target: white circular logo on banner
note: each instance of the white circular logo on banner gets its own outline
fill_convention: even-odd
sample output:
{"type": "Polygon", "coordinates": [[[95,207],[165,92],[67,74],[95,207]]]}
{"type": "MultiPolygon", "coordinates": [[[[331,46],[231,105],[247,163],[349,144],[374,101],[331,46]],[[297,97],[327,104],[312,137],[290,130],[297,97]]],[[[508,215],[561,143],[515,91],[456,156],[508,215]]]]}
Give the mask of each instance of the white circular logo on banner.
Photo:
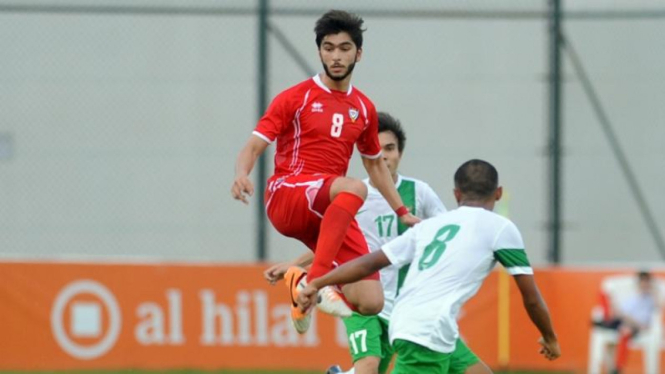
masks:
{"type": "MultiPolygon", "coordinates": [[[[69,284],[57,295],[51,311],[51,327],[55,338],[62,349],[73,357],[84,360],[94,359],[107,353],[116,343],[121,327],[121,313],[117,302],[113,294],[103,284],[90,280],[79,280],[69,284]],[[98,343],[91,345],[82,345],[75,342],[65,328],[63,318],[70,300],[80,294],[91,294],[99,298],[108,312],[109,320],[108,328],[104,336],[98,343]]],[[[91,315],[96,324],[100,325],[100,313],[93,303],[92,308],[88,305],[78,308],[82,311],[83,319],[89,321],[91,315]]],[[[88,333],[96,334],[99,327],[94,325],[92,328],[88,327],[79,328],[81,334],[88,333]]]]}

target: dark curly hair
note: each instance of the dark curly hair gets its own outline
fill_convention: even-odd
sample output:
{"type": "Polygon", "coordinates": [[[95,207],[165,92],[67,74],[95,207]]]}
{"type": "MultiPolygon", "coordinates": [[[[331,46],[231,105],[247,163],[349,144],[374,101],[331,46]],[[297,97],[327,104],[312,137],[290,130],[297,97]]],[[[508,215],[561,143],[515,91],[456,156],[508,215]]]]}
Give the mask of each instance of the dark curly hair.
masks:
{"type": "Polygon", "coordinates": [[[402,154],[405,147],[406,139],[405,133],[401,125],[400,121],[389,114],[385,112],[378,112],[378,123],[379,121],[378,131],[379,133],[388,131],[392,132],[395,136],[397,140],[397,145],[399,153],[402,154]]]}
{"type": "Polygon", "coordinates": [[[316,36],[316,43],[319,48],[321,47],[322,41],[325,36],[342,32],[347,32],[358,49],[362,49],[363,37],[362,33],[365,31],[362,27],[364,20],[359,16],[355,14],[340,10],[331,10],[322,15],[317,21],[314,29],[316,36]]]}

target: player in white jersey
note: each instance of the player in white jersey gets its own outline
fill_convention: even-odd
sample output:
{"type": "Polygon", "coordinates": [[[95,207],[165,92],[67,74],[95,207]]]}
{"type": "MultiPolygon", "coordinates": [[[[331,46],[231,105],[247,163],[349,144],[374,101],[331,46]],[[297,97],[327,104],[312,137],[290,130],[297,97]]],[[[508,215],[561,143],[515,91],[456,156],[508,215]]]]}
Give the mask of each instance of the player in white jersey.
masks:
{"type": "Polygon", "coordinates": [[[456,319],[461,306],[475,294],[496,263],[500,262],[514,278],[522,296],[525,309],[542,335],[540,352],[548,359],[553,360],[560,356],[560,348],[552,326],[548,310],[535,283],[519,230],[511,221],[492,212],[495,202],[501,197],[502,189],[498,185],[498,174],[492,164],[479,160],[470,160],[462,165],[455,174],[455,196],[460,208],[424,221],[378,250],[341,266],[309,284],[298,297],[298,304],[305,310],[315,303],[317,290],[327,285],[350,283],[386,266],[412,263],[395,304],[390,323],[390,340],[398,355],[394,374],[417,373],[447,374],[459,332],[456,319]]]}
{"type": "MultiPolygon", "coordinates": [[[[362,315],[356,312],[350,317],[342,319],[345,325],[349,341],[349,348],[355,368],[345,374],[386,373],[394,353],[388,338],[389,321],[396,295],[406,273],[408,265],[402,267],[390,266],[380,270],[380,276],[384,294],[384,306],[379,315],[362,315]]],[[[406,142],[406,136],[399,120],[384,112],[378,112],[379,140],[382,150],[382,156],[386,162],[397,191],[411,214],[424,219],[446,212],[446,207],[428,184],[417,179],[403,176],[398,171],[406,142]]],[[[405,232],[407,227],[399,221],[388,203],[368,178],[364,180],[368,191],[367,198],[355,217],[371,250],[375,250],[405,232]]],[[[487,373],[486,366],[460,341],[454,362],[459,369],[456,373],[487,373]]],[[[275,265],[265,271],[266,278],[273,283],[282,276],[290,266],[305,266],[313,259],[310,253],[297,260],[275,265]]],[[[342,372],[338,367],[331,367],[328,372],[342,372]]]]}

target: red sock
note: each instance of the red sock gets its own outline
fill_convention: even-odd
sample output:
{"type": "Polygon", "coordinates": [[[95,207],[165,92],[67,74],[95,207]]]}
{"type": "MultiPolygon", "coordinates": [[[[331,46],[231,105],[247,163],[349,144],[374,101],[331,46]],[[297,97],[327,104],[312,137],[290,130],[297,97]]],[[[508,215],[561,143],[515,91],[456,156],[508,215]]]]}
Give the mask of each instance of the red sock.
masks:
{"type": "Polygon", "coordinates": [[[625,365],[628,357],[628,345],[631,338],[631,333],[620,332],[616,349],[616,355],[615,368],[617,371],[621,371],[625,365]]]}
{"type": "Polygon", "coordinates": [[[358,211],[365,201],[358,196],[349,192],[340,192],[333,200],[326,210],[322,220],[313,263],[308,275],[307,279],[310,280],[317,278],[332,270],[332,264],[342,244],[349,226],[358,211]]]}

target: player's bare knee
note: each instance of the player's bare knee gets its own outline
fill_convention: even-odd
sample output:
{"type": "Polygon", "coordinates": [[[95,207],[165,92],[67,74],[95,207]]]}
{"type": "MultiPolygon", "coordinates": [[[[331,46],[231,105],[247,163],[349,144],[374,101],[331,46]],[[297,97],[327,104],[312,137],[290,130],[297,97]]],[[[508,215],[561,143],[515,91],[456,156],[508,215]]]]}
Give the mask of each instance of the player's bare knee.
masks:
{"type": "Polygon", "coordinates": [[[358,179],[342,177],[343,178],[337,178],[333,183],[331,190],[334,197],[341,192],[351,193],[365,200],[368,192],[365,183],[358,179]]]}
{"type": "Polygon", "coordinates": [[[464,374],[493,374],[493,372],[484,362],[480,361],[466,368],[464,374]]]}
{"type": "Polygon", "coordinates": [[[357,374],[379,374],[378,369],[379,368],[374,369],[370,368],[363,368],[365,367],[356,368],[354,365],[354,373],[357,374]]]}
{"type": "Polygon", "coordinates": [[[354,374],[379,374],[380,357],[369,356],[368,357],[364,357],[358,360],[354,364],[354,374]]]}
{"type": "Polygon", "coordinates": [[[357,179],[349,179],[348,188],[348,192],[350,192],[360,197],[364,200],[366,199],[368,192],[366,184],[362,181],[357,179]]]}
{"type": "Polygon", "coordinates": [[[357,306],[358,312],[363,315],[376,315],[380,313],[383,308],[384,302],[383,298],[366,298],[361,304],[357,306]]]}

